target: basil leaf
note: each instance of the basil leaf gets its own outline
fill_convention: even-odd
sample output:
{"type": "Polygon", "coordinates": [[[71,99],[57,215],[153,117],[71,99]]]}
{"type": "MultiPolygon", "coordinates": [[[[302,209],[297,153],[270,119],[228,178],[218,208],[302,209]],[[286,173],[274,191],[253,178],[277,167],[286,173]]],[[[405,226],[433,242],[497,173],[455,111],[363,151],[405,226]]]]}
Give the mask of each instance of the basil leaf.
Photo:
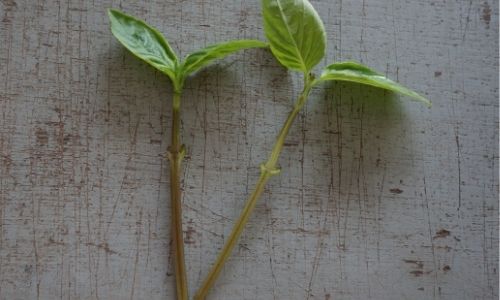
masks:
{"type": "Polygon", "coordinates": [[[135,18],[117,10],[109,9],[108,14],[111,24],[111,30],[113,34],[131,53],[170,77],[176,86],[176,78],[177,58],[174,52],[166,40],[160,32],[143,21],[135,18]]]}
{"type": "Polygon", "coordinates": [[[415,92],[393,81],[363,65],[353,61],[347,61],[345,62],[335,63],[330,65],[325,68],[317,82],[329,80],[334,80],[354,82],[372,86],[403,94],[418,100],[430,106],[431,106],[431,102],[427,99],[415,92]]]}
{"type": "Polygon", "coordinates": [[[326,46],[326,36],[324,26],[319,16],[310,3],[306,0],[262,0],[264,28],[265,34],[270,43],[271,51],[281,64],[290,69],[306,72],[308,72],[324,57],[326,46]]]}
{"type": "Polygon", "coordinates": [[[198,70],[211,63],[216,59],[223,58],[236,52],[240,50],[251,48],[261,48],[269,46],[262,41],[254,40],[234,40],[232,41],[226,42],[212,45],[205,48],[199,50],[188,55],[185,59],[182,65],[182,69],[185,76],[187,76],[198,70]]]}

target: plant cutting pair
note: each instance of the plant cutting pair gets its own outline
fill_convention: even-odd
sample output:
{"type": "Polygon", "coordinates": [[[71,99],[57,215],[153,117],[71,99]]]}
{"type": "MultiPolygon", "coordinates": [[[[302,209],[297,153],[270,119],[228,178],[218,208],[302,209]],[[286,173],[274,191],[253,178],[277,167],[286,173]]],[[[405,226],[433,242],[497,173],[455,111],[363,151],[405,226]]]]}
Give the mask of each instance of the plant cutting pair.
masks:
{"type": "Polygon", "coordinates": [[[167,155],[170,162],[170,186],[172,217],[172,234],[174,253],[174,261],[176,278],[177,298],[182,299],[188,299],[188,290],[184,258],[184,249],[182,223],[180,176],[181,164],[185,154],[185,147],[181,143],[180,129],[181,123],[180,114],[182,89],[185,81],[188,76],[206,66],[216,59],[221,58],[243,49],[257,47],[266,47],[268,44],[255,40],[238,40],[212,45],[190,54],[182,61],[179,60],[167,41],[160,32],[142,21],[116,10],[110,9],[108,13],[110,20],[112,33],[130,52],[168,76],[172,82],[173,88],[171,140],[167,155]]]}
{"type": "Polygon", "coordinates": [[[303,88],[277,137],[274,147],[267,161],[260,165],[260,176],[253,191],[250,195],[239,218],[236,222],[231,233],[212,268],[193,298],[199,300],[204,299],[216,280],[224,264],[238,240],[268,180],[279,173],[278,160],[290,128],[298,114],[307,102],[311,89],[322,82],[335,80],[360,83],[400,93],[430,105],[427,99],[361,64],[352,61],[333,63],[324,68],[319,77],[311,71],[324,57],[326,49],[326,34],[322,21],[308,0],[262,0],[262,7],[265,35],[269,44],[256,40],[237,40],[210,46],[188,55],[183,61],[179,60],[164,37],[159,32],[142,21],[115,10],[109,10],[112,33],[129,51],[171,78],[174,92],[172,110],[172,138],[171,145],[168,149],[168,156],[170,163],[170,190],[171,194],[173,237],[177,299],[188,299],[188,291],[184,259],[181,211],[180,168],[185,149],[180,140],[180,100],[183,84],[187,77],[215,60],[244,49],[269,47],[276,58],[285,68],[303,73],[304,82],[303,88]]]}

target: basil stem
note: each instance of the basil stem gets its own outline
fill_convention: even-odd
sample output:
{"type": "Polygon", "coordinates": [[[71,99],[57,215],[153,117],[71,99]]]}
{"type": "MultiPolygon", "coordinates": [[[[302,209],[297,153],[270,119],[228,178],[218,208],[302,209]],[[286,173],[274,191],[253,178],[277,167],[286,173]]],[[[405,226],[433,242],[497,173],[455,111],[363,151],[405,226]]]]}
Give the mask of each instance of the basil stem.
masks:
{"type": "Polygon", "coordinates": [[[175,92],[173,97],[172,116],[172,137],[171,144],[168,149],[168,158],[170,162],[170,191],[171,195],[172,221],[172,235],[174,254],[175,275],[177,295],[178,299],[188,300],[188,289],[184,253],[184,248],[182,224],[182,201],[180,183],[181,164],[185,153],[184,147],[180,141],[180,102],[181,92],[175,92]]]}
{"type": "Polygon", "coordinates": [[[253,191],[247,200],[242,212],[236,222],[229,237],[211,269],[200,287],[193,298],[196,300],[200,300],[204,299],[215,282],[225,263],[229,257],[241,234],[254,208],[262,193],[267,182],[273,175],[277,175],[280,171],[277,166],[277,162],[282,150],[284,143],[292,124],[307,101],[308,96],[313,85],[313,81],[310,75],[306,75],[304,81],[304,89],[296,101],[293,109],[289,114],[285,122],[278,135],[270,156],[266,163],[261,164],[260,168],[261,172],[260,176],[253,191]]]}

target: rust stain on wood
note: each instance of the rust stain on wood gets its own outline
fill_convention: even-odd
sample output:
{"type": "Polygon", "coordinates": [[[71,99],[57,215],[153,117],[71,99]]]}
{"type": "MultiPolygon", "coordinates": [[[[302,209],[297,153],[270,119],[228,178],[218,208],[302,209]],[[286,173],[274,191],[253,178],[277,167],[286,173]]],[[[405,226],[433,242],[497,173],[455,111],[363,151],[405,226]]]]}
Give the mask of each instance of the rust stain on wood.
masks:
{"type": "Polygon", "coordinates": [[[436,239],[441,238],[445,238],[449,236],[450,235],[450,231],[449,231],[445,229],[440,229],[442,230],[437,231],[433,238],[436,239]]]}

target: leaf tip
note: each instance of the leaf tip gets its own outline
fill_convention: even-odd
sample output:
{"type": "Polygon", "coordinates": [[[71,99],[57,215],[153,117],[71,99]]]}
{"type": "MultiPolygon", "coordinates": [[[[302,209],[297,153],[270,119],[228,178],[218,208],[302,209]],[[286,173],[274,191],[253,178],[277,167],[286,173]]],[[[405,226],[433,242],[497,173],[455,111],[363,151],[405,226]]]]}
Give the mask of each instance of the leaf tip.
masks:
{"type": "Polygon", "coordinates": [[[121,17],[126,16],[126,14],[116,9],[112,8],[109,8],[105,11],[107,11],[107,14],[113,28],[113,23],[119,23],[120,16],[121,17]]]}
{"type": "Polygon", "coordinates": [[[112,8],[108,8],[107,11],[108,16],[110,19],[115,18],[117,14],[123,14],[123,13],[116,9],[112,8]]]}
{"type": "Polygon", "coordinates": [[[428,99],[421,95],[417,93],[413,93],[416,94],[412,97],[424,103],[427,107],[427,108],[431,108],[432,106],[432,102],[428,99]]]}

